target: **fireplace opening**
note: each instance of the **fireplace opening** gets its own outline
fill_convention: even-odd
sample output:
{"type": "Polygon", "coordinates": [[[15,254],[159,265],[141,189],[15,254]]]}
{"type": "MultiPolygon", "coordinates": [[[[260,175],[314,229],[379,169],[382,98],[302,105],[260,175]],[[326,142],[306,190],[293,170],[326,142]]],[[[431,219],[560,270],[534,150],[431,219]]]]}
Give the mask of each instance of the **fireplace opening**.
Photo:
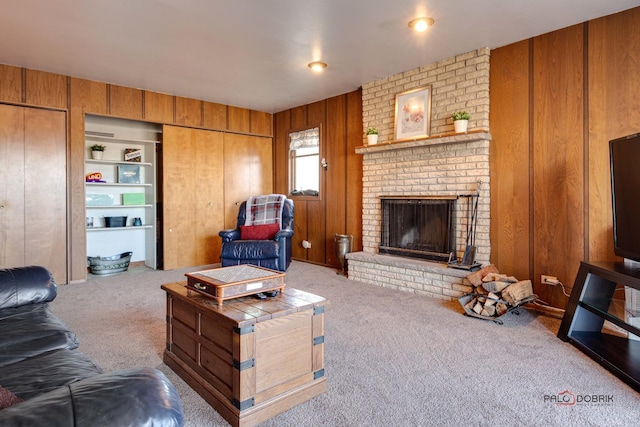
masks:
{"type": "Polygon", "coordinates": [[[396,255],[440,261],[449,261],[452,253],[456,251],[455,232],[456,197],[450,198],[382,198],[382,221],[381,242],[379,246],[379,253],[396,255]]]}

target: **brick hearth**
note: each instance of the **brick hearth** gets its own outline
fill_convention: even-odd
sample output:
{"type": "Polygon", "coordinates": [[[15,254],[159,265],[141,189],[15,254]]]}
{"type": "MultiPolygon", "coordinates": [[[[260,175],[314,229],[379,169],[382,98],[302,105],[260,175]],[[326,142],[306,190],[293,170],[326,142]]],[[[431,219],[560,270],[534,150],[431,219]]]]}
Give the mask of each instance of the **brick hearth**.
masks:
{"type": "Polygon", "coordinates": [[[389,255],[372,254],[364,252],[355,252],[347,255],[348,263],[348,275],[350,279],[398,290],[408,291],[420,295],[447,300],[455,299],[464,294],[472,291],[472,287],[465,278],[470,273],[462,270],[447,268],[445,264],[389,255]]]}

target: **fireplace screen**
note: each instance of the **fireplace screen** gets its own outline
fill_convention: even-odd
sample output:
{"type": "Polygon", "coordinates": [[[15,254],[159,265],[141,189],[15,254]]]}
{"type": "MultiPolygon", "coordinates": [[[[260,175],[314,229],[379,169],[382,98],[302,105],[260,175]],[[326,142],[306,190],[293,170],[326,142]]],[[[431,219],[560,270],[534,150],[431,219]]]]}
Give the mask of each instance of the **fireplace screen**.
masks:
{"type": "Polygon", "coordinates": [[[456,199],[432,199],[425,198],[421,199],[382,199],[382,224],[381,243],[379,247],[379,253],[398,255],[442,261],[449,261],[451,252],[455,252],[455,207],[456,199]]]}

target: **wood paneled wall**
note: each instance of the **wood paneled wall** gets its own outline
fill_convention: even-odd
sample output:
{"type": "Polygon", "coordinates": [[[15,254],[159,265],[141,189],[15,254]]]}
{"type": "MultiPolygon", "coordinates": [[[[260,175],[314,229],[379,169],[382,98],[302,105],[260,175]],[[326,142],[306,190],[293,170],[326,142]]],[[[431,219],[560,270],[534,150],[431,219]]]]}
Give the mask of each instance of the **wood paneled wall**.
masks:
{"type": "Polygon", "coordinates": [[[86,277],[86,247],[84,197],[84,114],[94,114],[166,124],[178,125],[268,137],[273,136],[273,114],[204,101],[81,79],[40,71],[0,64],[0,102],[37,107],[65,110],[69,111],[67,124],[68,140],[68,194],[69,206],[67,218],[69,234],[68,257],[69,282],[84,281],[86,277]]]}
{"type": "Polygon", "coordinates": [[[530,156],[529,71],[530,42],[524,41],[491,51],[490,94],[490,117],[492,141],[490,147],[491,217],[491,261],[516,277],[529,278],[531,253],[530,240],[531,231],[530,210],[532,196],[529,190],[530,185],[529,160],[530,156]]]}
{"type": "Polygon", "coordinates": [[[294,198],[295,220],[294,226],[293,253],[294,258],[315,263],[340,267],[335,253],[334,238],[335,234],[346,234],[354,236],[353,252],[362,250],[362,159],[360,155],[355,154],[355,147],[363,145],[362,110],[362,92],[358,90],[346,94],[280,112],[275,115],[275,142],[274,151],[275,189],[277,193],[288,194],[288,133],[292,130],[298,130],[320,124],[322,129],[321,156],[325,158],[328,165],[326,170],[321,169],[321,196],[316,201],[305,198],[294,198]],[[311,242],[311,248],[305,250],[302,246],[303,239],[311,242]]]}
{"type": "Polygon", "coordinates": [[[496,49],[491,52],[490,90],[492,147],[491,152],[491,228],[492,260],[501,272],[532,280],[535,292],[545,301],[556,307],[565,307],[568,300],[560,288],[540,284],[541,274],[557,276],[569,293],[581,260],[614,260],[613,246],[608,141],[625,135],[640,132],[640,81],[632,76],[640,75],[640,30],[636,24],[640,18],[640,7],[496,49]]]}

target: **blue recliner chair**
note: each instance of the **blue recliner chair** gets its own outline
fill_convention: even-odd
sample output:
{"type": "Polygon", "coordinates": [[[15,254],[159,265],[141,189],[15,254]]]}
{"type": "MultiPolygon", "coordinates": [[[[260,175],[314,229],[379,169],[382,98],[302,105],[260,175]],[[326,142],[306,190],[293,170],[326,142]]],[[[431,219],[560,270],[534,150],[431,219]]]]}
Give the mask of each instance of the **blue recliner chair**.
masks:
{"type": "Polygon", "coordinates": [[[290,265],[294,222],[294,207],[293,200],[285,198],[283,204],[279,230],[274,231],[275,236],[241,239],[243,233],[247,236],[247,228],[241,229],[245,224],[247,217],[247,202],[241,202],[237,219],[237,225],[235,229],[219,231],[219,235],[222,239],[221,260],[222,267],[244,264],[250,264],[275,270],[285,272],[290,265]]]}

